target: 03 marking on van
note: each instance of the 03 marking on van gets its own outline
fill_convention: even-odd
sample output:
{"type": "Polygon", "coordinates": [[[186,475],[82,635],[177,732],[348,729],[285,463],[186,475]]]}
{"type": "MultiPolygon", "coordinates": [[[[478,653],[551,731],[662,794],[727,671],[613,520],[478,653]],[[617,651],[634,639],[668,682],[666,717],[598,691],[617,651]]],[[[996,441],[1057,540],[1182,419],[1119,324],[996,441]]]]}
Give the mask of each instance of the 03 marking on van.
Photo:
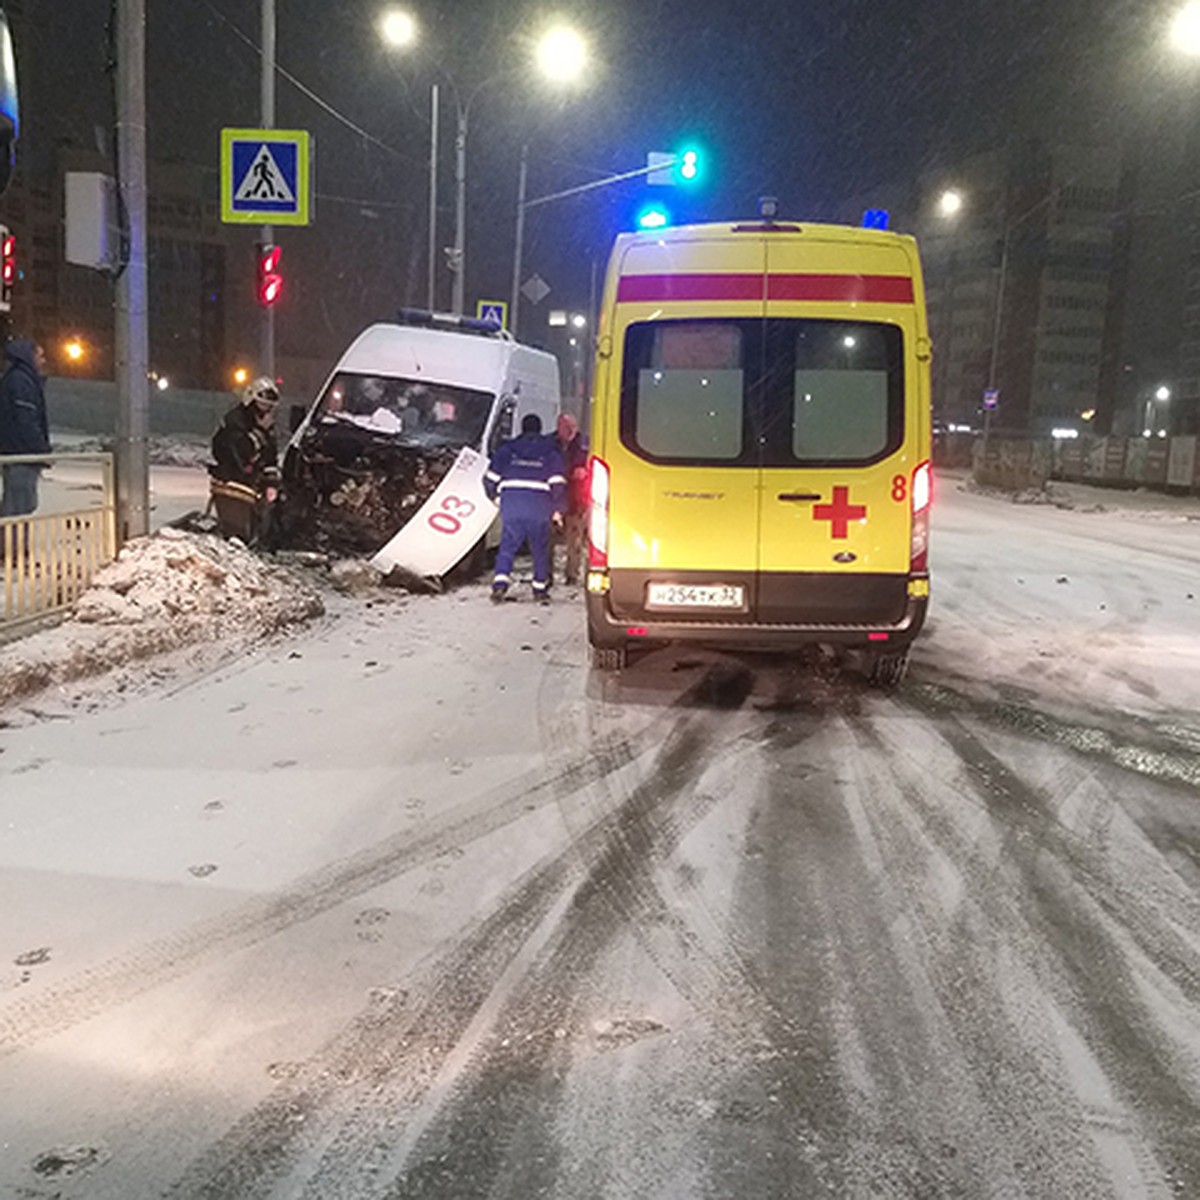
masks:
{"type": "Polygon", "coordinates": [[[850,504],[849,499],[849,488],[845,486],[835,486],[831,503],[814,505],[813,518],[819,521],[827,520],[831,522],[831,536],[835,539],[846,539],[849,535],[848,525],[852,521],[865,521],[867,514],[867,506],[862,504],[850,504]]]}
{"type": "Polygon", "coordinates": [[[668,608],[712,608],[740,610],[745,608],[745,588],[739,585],[688,585],[664,583],[649,583],[647,587],[646,607],[651,609],[668,608]]]}

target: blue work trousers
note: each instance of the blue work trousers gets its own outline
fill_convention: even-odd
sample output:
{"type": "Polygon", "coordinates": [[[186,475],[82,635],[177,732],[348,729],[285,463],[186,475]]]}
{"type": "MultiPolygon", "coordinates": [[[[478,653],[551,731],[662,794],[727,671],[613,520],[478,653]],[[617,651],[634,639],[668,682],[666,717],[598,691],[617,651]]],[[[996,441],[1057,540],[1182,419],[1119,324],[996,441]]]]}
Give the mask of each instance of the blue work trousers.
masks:
{"type": "Polygon", "coordinates": [[[502,534],[496,560],[493,586],[507,586],[511,584],[511,575],[514,558],[524,544],[528,544],[533,560],[533,579],[532,586],[535,593],[547,591],[550,581],[550,515],[514,513],[503,515],[502,534]]]}
{"type": "Polygon", "coordinates": [[[0,497],[0,517],[12,517],[23,516],[33,513],[38,505],[38,484],[41,466],[34,464],[11,464],[3,466],[3,491],[0,497]]]}

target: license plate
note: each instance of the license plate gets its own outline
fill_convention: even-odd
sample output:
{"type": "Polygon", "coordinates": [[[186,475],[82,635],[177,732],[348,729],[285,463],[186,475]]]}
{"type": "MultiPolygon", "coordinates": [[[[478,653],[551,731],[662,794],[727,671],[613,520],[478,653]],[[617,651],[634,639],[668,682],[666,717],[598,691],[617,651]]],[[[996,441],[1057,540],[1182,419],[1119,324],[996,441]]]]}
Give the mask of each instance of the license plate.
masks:
{"type": "Polygon", "coordinates": [[[650,583],[647,589],[647,608],[690,608],[745,609],[744,587],[738,585],[694,585],[663,583],[650,583]]]}

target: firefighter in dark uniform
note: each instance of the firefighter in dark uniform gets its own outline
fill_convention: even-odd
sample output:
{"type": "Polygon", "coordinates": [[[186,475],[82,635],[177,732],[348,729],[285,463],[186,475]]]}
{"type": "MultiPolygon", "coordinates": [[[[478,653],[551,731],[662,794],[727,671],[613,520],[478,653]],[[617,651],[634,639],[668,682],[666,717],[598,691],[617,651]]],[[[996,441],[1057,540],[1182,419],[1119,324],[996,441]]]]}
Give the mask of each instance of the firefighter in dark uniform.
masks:
{"type": "Polygon", "coordinates": [[[523,544],[528,544],[533,560],[533,592],[539,603],[549,603],[551,526],[561,527],[566,497],[562,458],[554,440],[543,436],[540,418],[535,414],[528,414],[523,418],[520,437],[500,445],[490,464],[483,483],[489,497],[499,502],[502,525],[501,543],[497,554],[491,598],[494,603],[503,602],[511,585],[513,560],[523,544]]]}
{"type": "Polygon", "coordinates": [[[210,492],[217,515],[219,531],[223,537],[238,537],[247,545],[267,546],[270,540],[272,510],[278,494],[279,473],[274,424],[280,393],[273,380],[264,376],[255,380],[246,387],[240,402],[227,413],[213,437],[211,447],[215,463],[210,466],[210,492]]]}

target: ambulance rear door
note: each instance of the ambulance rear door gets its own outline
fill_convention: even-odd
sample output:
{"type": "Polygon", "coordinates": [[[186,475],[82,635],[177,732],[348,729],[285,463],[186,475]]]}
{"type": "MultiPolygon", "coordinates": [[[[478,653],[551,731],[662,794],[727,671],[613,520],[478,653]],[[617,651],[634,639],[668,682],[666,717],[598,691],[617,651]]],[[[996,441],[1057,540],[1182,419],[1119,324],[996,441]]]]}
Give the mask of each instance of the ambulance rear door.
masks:
{"type": "Polygon", "coordinates": [[[613,334],[620,351],[619,402],[611,407],[607,453],[612,474],[609,561],[614,611],[631,620],[637,615],[751,621],[758,559],[759,465],[754,419],[753,382],[760,369],[765,258],[761,241],[735,237],[634,245],[622,261],[613,334]]]}
{"type": "Polygon", "coordinates": [[[760,397],[761,449],[758,620],[765,623],[866,624],[898,620],[904,611],[910,550],[909,489],[917,435],[906,416],[915,330],[911,268],[901,245],[809,240],[801,236],[767,240],[768,284],[764,334],[765,368],[760,397]]]}

